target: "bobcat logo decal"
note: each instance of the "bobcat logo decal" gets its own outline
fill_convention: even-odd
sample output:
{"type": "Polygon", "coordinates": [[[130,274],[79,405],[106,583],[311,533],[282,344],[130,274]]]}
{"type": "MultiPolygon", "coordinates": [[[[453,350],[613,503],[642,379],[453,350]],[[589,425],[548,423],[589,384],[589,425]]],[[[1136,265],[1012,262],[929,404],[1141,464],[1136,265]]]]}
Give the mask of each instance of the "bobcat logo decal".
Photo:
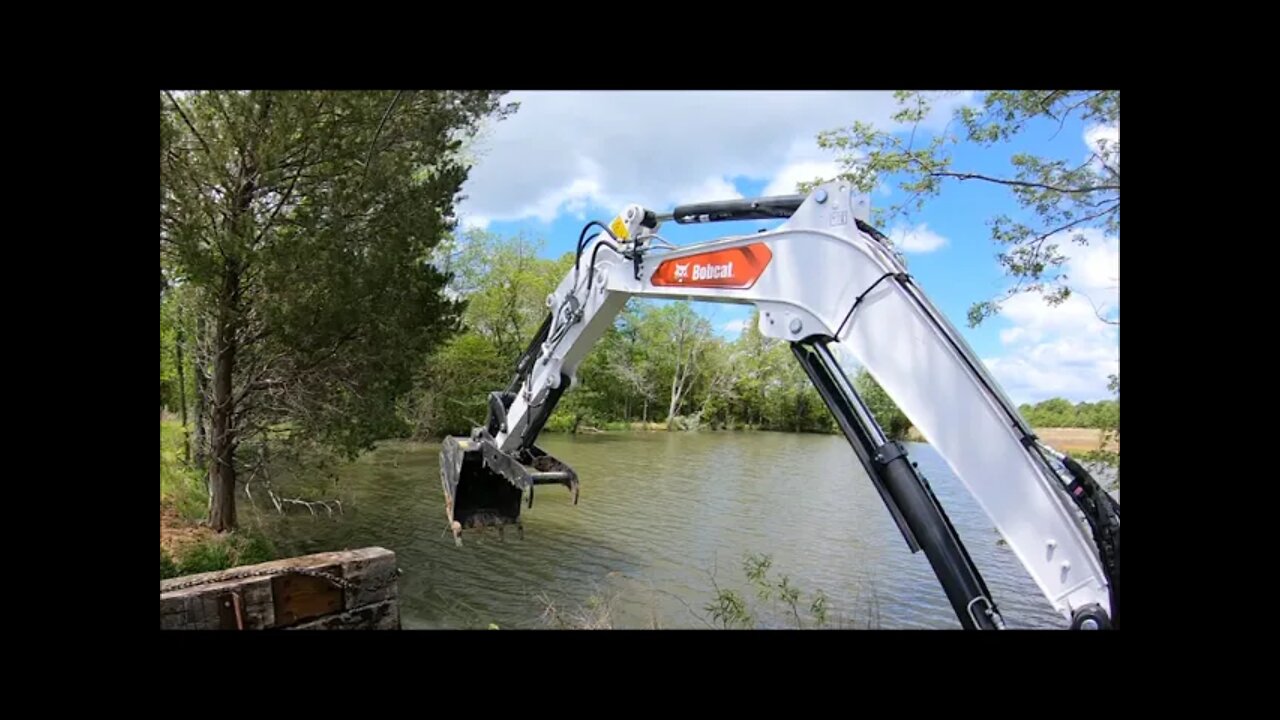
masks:
{"type": "Polygon", "coordinates": [[[679,257],[662,260],[649,279],[654,288],[678,288],[681,294],[696,288],[750,289],[765,271],[772,258],[772,253],[767,243],[754,242],[749,244],[705,251],[679,257]]]}

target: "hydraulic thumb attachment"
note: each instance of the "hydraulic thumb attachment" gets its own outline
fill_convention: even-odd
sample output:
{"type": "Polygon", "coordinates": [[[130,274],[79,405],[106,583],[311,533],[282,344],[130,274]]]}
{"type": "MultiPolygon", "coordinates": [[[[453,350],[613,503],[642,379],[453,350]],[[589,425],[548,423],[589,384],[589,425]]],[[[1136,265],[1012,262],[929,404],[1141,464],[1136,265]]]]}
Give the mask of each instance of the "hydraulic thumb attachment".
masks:
{"type": "Polygon", "coordinates": [[[576,473],[566,465],[534,445],[510,455],[501,451],[485,428],[478,428],[470,438],[445,437],[441,457],[441,470],[446,500],[446,509],[456,544],[461,545],[461,531],[496,526],[501,533],[506,525],[515,525],[522,536],[523,528],[519,520],[524,490],[528,491],[528,504],[532,507],[535,486],[545,484],[561,484],[572,490],[574,505],[578,501],[579,483],[576,473]]]}
{"type": "Polygon", "coordinates": [[[558,387],[542,391],[516,429],[509,426],[507,414],[518,395],[549,332],[552,320],[548,317],[518,363],[516,373],[506,391],[491,393],[488,400],[488,416],[485,425],[474,429],[469,437],[446,436],[441,453],[441,475],[450,527],[457,545],[461,545],[462,530],[497,527],[501,536],[506,525],[515,525],[522,537],[523,531],[520,515],[524,492],[528,491],[527,505],[532,508],[535,486],[560,483],[572,491],[574,505],[579,501],[579,479],[572,469],[532,443],[571,381],[564,375],[558,387]],[[513,433],[520,443],[509,452],[504,452],[495,438],[513,433]]]}

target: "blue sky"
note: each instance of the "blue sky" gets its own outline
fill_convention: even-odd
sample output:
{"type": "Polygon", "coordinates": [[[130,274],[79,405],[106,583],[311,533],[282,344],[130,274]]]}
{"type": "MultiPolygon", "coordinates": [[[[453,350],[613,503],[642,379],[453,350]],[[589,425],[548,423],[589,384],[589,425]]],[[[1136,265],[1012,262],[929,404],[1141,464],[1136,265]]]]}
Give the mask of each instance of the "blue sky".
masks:
{"type": "MultiPolygon", "coordinates": [[[[502,234],[524,234],[542,239],[548,258],[572,250],[585,220],[607,220],[629,201],[662,211],[684,202],[794,193],[797,181],[834,177],[836,155],[817,147],[816,133],[862,120],[888,128],[896,106],[889,92],[523,92],[510,94],[522,106],[514,116],[489,128],[475,147],[476,165],[463,191],[468,197],[458,209],[462,223],[502,234]]],[[[920,211],[883,229],[903,250],[916,281],[963,334],[1015,402],[1034,402],[1057,395],[1075,401],[1105,399],[1107,374],[1119,371],[1118,327],[1100,321],[1096,313],[1119,319],[1119,239],[1094,235],[1088,247],[1069,247],[1068,276],[1081,293],[1060,307],[1048,307],[1039,296],[1023,295],[1006,304],[1003,313],[970,330],[965,319],[971,303],[993,297],[1011,284],[997,263],[988,221],[999,213],[1021,213],[1007,189],[976,181],[950,183],[920,211]]],[[[954,167],[1008,178],[1012,153],[1026,152],[1083,162],[1099,137],[1118,139],[1119,128],[1086,127],[1075,121],[1037,126],[1014,142],[989,148],[957,146],[954,167]]],[[[777,224],[755,222],[697,226],[663,225],[662,235],[678,246],[777,224]]],[[[699,305],[724,337],[736,337],[750,310],[740,305],[699,305]]],[[[978,100],[972,93],[944,99],[922,126],[927,131],[941,130],[959,104],[978,100]]],[[[886,206],[901,199],[897,191],[885,186],[872,194],[872,203],[886,206]]]]}

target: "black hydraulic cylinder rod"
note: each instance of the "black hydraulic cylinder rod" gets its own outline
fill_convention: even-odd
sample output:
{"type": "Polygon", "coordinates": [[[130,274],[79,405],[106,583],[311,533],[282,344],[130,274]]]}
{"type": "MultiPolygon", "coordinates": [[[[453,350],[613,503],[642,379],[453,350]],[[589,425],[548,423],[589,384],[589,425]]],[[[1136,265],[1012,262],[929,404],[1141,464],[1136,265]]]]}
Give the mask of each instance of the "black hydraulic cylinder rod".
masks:
{"type": "Polygon", "coordinates": [[[964,629],[998,629],[994,604],[971,560],[924,479],[909,460],[905,448],[895,440],[880,447],[874,459],[884,484],[923,549],[964,629]]]}
{"type": "MultiPolygon", "coordinates": [[[[875,451],[884,441],[883,435],[873,433],[875,429],[867,427],[867,423],[859,421],[859,410],[850,402],[857,399],[847,397],[827,370],[819,361],[815,352],[805,345],[793,343],[792,349],[798,360],[825,403],[831,411],[862,465],[867,468],[873,467],[875,451]]],[[[868,469],[868,473],[873,485],[879,493],[912,553],[918,552],[921,548],[879,474],[868,469]]]]}
{"type": "Polygon", "coordinates": [[[905,448],[897,441],[882,441],[883,435],[874,420],[857,411],[860,404],[855,392],[822,338],[793,345],[793,351],[824,399],[904,534],[912,551],[922,548],[964,629],[1000,629],[1003,622],[984,582],[953,527],[925,480],[908,457],[905,448]]]}
{"type": "Polygon", "coordinates": [[[694,203],[678,206],[670,214],[677,224],[687,224],[742,220],[787,219],[804,203],[805,195],[793,195],[694,203]]]}
{"type": "Polygon", "coordinates": [[[553,321],[553,314],[547,314],[534,337],[518,360],[515,373],[506,390],[509,393],[514,393],[519,390],[533,363],[537,358],[541,350],[542,345],[548,338],[553,321]]]}

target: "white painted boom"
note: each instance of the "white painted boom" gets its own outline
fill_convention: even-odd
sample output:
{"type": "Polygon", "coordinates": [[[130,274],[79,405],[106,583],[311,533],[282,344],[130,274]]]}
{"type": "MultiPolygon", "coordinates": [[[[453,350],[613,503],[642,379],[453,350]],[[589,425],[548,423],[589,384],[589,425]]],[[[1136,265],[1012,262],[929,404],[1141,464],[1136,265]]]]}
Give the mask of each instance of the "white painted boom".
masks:
{"type": "MultiPolygon", "coordinates": [[[[871,233],[868,198],[839,183],[829,183],[808,194],[782,226],[769,232],[729,237],[668,251],[650,244],[652,231],[642,225],[647,213],[633,204],[582,249],[578,269],[570,273],[547,300],[553,317],[548,332],[505,415],[505,429],[492,438],[504,454],[530,446],[542,422],[529,423],[550,396],[552,406],[562,390],[562,376],[572,379],[578,366],[631,296],[755,304],[762,335],[797,344],[838,342],[870,372],[973,495],[1049,601],[1069,620],[1091,605],[1113,614],[1108,577],[1083,515],[1066,490],[1066,481],[1034,445],[1032,433],[955,329],[929,302],[894,255],[871,233]]],[[[830,393],[844,392],[846,377],[829,389],[830,393]]],[[[883,440],[872,427],[870,448],[883,440]]],[[[855,414],[860,400],[849,404],[855,414]]]]}

